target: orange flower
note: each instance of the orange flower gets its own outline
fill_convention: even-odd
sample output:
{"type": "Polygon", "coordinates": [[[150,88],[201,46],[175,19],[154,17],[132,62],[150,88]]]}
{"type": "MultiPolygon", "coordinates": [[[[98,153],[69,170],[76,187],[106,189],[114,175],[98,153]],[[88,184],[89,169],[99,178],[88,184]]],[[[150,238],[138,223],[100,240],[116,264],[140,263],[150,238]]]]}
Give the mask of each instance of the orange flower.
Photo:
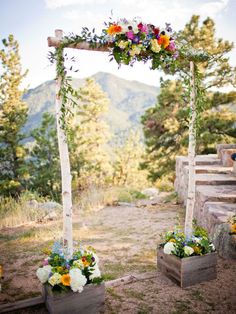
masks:
{"type": "Polygon", "coordinates": [[[236,233],[236,223],[235,223],[231,225],[231,231],[232,233],[236,233]]]}
{"type": "Polygon", "coordinates": [[[111,24],[107,30],[107,32],[109,35],[113,35],[117,33],[120,33],[122,29],[122,27],[118,25],[114,24],[112,24],[112,26],[111,24]]]}
{"type": "Polygon", "coordinates": [[[165,48],[169,46],[170,41],[168,36],[166,35],[161,35],[159,39],[158,40],[158,44],[163,46],[165,48]]]}
{"type": "Polygon", "coordinates": [[[61,279],[61,283],[65,286],[70,286],[70,283],[71,279],[69,274],[65,274],[63,275],[62,275],[61,279]]]}

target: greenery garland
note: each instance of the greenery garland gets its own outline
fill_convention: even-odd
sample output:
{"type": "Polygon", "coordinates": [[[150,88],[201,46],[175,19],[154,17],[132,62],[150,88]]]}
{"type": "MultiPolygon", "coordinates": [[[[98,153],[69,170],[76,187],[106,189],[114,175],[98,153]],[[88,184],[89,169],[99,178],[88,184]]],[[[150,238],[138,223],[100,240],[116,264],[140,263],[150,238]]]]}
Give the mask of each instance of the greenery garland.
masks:
{"type": "MultiPolygon", "coordinates": [[[[151,69],[156,69],[160,67],[164,70],[165,73],[174,74],[178,71],[178,62],[185,60],[195,62],[195,84],[197,115],[199,118],[199,113],[203,110],[205,102],[205,92],[202,86],[202,77],[197,67],[196,63],[208,61],[210,57],[209,54],[202,50],[196,50],[188,46],[187,42],[181,42],[176,44],[179,55],[175,63],[170,58],[170,54],[167,54],[167,61],[169,61],[171,66],[160,64],[160,57],[157,57],[157,53],[147,51],[142,55],[135,55],[134,58],[127,58],[125,55],[126,51],[117,47],[116,35],[112,40],[107,34],[107,30],[103,30],[102,34],[99,37],[95,32],[95,28],[91,31],[85,26],[82,30],[81,35],[71,33],[70,35],[64,36],[58,48],[56,48],[54,52],[49,52],[49,60],[52,64],[56,63],[56,79],[60,79],[60,89],[58,95],[61,99],[61,126],[68,134],[69,130],[67,122],[72,113],[71,107],[72,108],[78,104],[75,99],[79,99],[79,93],[71,86],[72,77],[67,75],[68,70],[72,72],[73,68],[71,65],[69,69],[66,68],[65,63],[69,58],[71,62],[75,62],[74,57],[70,58],[65,54],[63,52],[65,48],[75,46],[83,42],[88,43],[91,49],[107,46],[110,47],[110,61],[114,58],[119,65],[122,63],[133,65],[135,61],[141,61],[145,62],[148,60],[152,60],[152,65],[151,69]]],[[[184,80],[186,88],[186,92],[185,96],[189,99],[190,95],[190,77],[188,74],[184,80]]],[[[196,125],[197,127],[199,124],[199,120],[197,117],[196,125]]],[[[109,23],[108,27],[115,24],[109,23]]],[[[118,37],[120,41],[120,35],[118,37]]],[[[76,73],[79,70],[75,70],[76,73]]]]}

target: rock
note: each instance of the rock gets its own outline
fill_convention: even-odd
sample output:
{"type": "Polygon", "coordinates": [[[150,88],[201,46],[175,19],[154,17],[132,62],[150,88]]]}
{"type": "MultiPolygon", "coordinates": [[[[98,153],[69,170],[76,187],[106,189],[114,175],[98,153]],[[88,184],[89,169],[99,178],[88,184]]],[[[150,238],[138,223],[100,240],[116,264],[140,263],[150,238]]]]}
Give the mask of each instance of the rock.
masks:
{"type": "Polygon", "coordinates": [[[38,208],[39,204],[38,201],[33,199],[34,200],[31,200],[27,202],[26,201],[26,206],[34,209],[38,208]]]}
{"type": "Polygon", "coordinates": [[[50,201],[49,202],[41,203],[38,204],[39,215],[39,219],[40,221],[45,220],[55,220],[57,219],[59,215],[62,210],[62,206],[58,203],[50,201]]]}
{"type": "Polygon", "coordinates": [[[159,190],[156,188],[146,188],[148,189],[144,189],[144,190],[140,192],[151,199],[158,196],[159,194],[159,190]]]}

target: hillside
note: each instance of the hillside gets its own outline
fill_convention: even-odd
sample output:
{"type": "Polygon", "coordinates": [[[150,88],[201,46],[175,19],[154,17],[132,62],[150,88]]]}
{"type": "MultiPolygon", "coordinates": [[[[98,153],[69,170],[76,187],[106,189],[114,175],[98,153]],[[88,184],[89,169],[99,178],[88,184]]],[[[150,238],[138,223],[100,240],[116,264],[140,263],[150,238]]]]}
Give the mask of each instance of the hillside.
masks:
{"type": "MultiPolygon", "coordinates": [[[[108,73],[99,72],[92,77],[100,84],[102,88],[108,95],[110,99],[110,108],[107,116],[107,120],[111,128],[114,133],[120,133],[132,128],[141,128],[140,117],[146,109],[155,104],[157,95],[159,91],[158,87],[151,86],[135,81],[129,81],[108,73]]],[[[55,81],[48,81],[33,89],[31,89],[24,95],[24,99],[27,103],[29,107],[29,118],[25,128],[28,131],[36,127],[40,124],[42,114],[47,111],[53,113],[55,110],[54,102],[55,96],[55,81]]],[[[82,85],[84,81],[83,79],[74,79],[73,82],[74,87],[78,87],[82,85]]]]}

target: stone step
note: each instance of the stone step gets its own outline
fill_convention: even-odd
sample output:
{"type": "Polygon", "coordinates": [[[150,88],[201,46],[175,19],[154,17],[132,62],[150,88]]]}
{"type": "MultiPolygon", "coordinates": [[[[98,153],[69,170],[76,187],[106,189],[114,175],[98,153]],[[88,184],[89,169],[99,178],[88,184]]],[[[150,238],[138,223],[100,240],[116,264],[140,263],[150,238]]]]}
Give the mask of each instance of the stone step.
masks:
{"type": "MultiPolygon", "coordinates": [[[[176,159],[176,177],[174,187],[175,185],[175,191],[177,192],[180,202],[184,202],[184,198],[185,182],[184,184],[185,179],[184,174],[185,168],[188,164],[188,157],[186,156],[177,156],[176,159]]],[[[196,158],[196,166],[220,166],[221,162],[217,155],[215,154],[211,154],[207,155],[197,155],[196,158]]]]}
{"type": "MultiPolygon", "coordinates": [[[[196,163],[196,165],[220,165],[221,163],[221,161],[216,154],[210,154],[208,155],[197,155],[195,159],[196,163]]],[[[188,165],[188,157],[186,156],[177,156],[176,159],[180,157],[181,157],[182,165],[188,165]]]]}
{"type": "MultiPolygon", "coordinates": [[[[208,173],[206,174],[197,174],[195,175],[196,185],[236,185],[236,176],[235,176],[228,174],[222,174],[208,173]]],[[[236,188],[235,189],[236,191],[236,188]]]]}
{"type": "Polygon", "coordinates": [[[228,258],[236,259],[236,236],[230,234],[230,227],[229,220],[236,212],[236,204],[233,204],[221,202],[205,202],[203,210],[203,218],[200,224],[207,229],[220,256],[228,258]]]}
{"type": "Polygon", "coordinates": [[[200,222],[204,221],[204,215],[203,211],[204,205],[207,202],[218,202],[231,203],[236,203],[236,187],[231,185],[219,185],[215,186],[209,185],[199,185],[197,186],[196,187],[196,197],[194,213],[195,218],[200,222]]]}
{"type": "MultiPolygon", "coordinates": [[[[210,173],[227,174],[231,174],[233,170],[233,168],[231,167],[224,167],[221,165],[197,165],[195,168],[196,175],[197,174],[206,173],[210,173]]],[[[184,166],[187,168],[188,168],[188,166],[184,166]]]]}

